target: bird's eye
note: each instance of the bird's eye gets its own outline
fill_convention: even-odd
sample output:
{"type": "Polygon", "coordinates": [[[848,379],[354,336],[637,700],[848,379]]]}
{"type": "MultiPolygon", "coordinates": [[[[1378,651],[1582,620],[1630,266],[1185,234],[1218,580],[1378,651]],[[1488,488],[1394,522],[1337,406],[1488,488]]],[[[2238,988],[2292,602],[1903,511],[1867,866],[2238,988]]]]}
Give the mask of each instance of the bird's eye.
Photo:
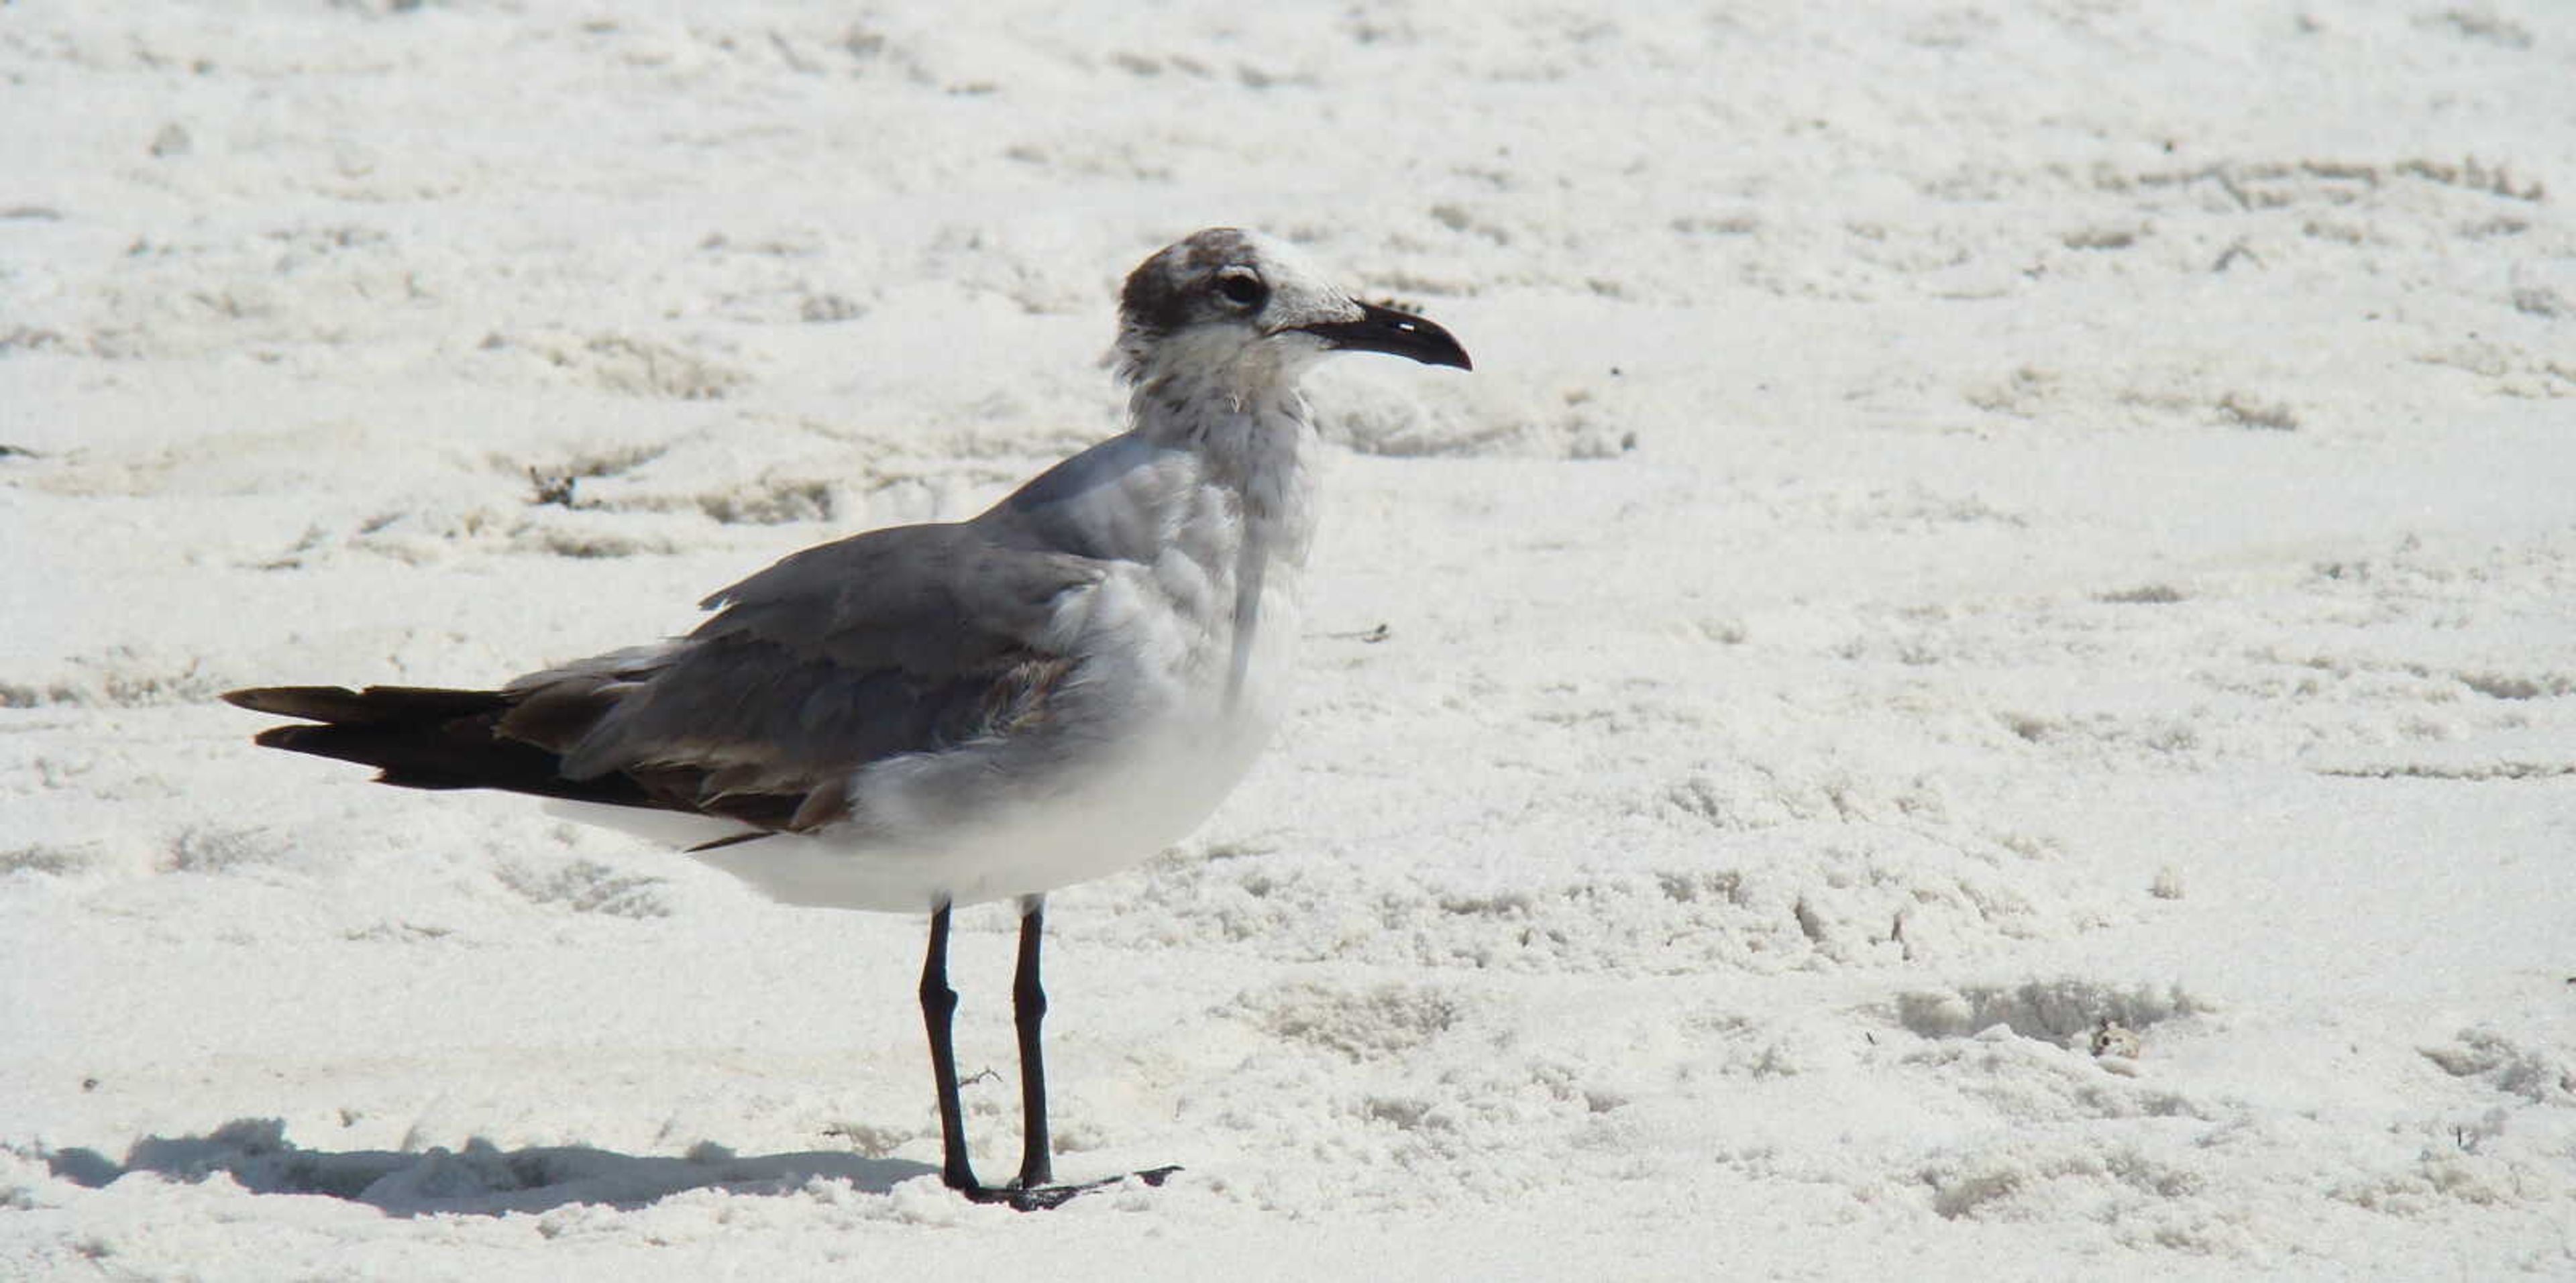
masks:
{"type": "Polygon", "coordinates": [[[1229,304],[1245,310],[1257,308],[1266,300],[1268,288],[1256,273],[1244,268],[1228,268],[1216,277],[1216,291],[1229,304]]]}

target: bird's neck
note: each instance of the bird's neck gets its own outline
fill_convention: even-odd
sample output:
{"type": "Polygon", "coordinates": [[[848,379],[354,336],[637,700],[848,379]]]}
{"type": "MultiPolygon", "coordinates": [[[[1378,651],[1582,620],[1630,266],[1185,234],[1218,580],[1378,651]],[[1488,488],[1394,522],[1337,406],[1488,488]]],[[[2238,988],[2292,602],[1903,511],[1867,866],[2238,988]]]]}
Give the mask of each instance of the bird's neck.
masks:
{"type": "Polygon", "coordinates": [[[1314,432],[1302,397],[1287,378],[1235,380],[1168,373],[1139,380],[1131,396],[1131,415],[1137,432],[1156,445],[1189,450],[1201,457],[1204,480],[1231,492],[1239,501],[1247,545],[1265,559],[1301,566],[1312,534],[1314,432]]]}

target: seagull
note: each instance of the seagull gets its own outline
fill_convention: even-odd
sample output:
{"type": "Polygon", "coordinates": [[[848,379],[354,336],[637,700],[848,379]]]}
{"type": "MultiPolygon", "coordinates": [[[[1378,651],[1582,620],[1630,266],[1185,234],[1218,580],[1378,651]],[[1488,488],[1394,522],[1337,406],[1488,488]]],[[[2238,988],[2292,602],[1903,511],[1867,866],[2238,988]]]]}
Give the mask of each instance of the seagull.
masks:
{"type": "MultiPolygon", "coordinates": [[[[713,615],[687,635],[532,672],[493,689],[290,686],[229,691],[230,704],[301,722],[261,731],[257,745],[375,766],[377,782],[417,789],[496,789],[548,798],[548,808],[680,840],[691,854],[784,903],[930,915],[920,992],[941,1122],[944,1184],[970,1200],[1032,1210],[1127,1178],[1058,1185],[1052,1172],[1042,1052],[1040,954],[1047,891],[1124,869],[1189,834],[1245,775],[1279,719],[1297,625],[1296,585],[1313,535],[1317,437],[1298,383],[1315,361],[1334,351],[1378,352],[1468,371],[1468,353],[1438,324],[1337,288],[1290,245],[1251,231],[1213,227],[1153,253],[1125,279],[1113,362],[1129,392],[1128,430],[1056,464],[976,518],[874,530],[796,553],[700,602],[713,615]],[[1020,911],[1013,998],[1024,1120],[1018,1178],[1000,1187],[980,1183],[969,1162],[957,1081],[946,957],[953,908],[1009,898],[1020,911]]],[[[1153,1185],[1178,1168],[1133,1173],[1153,1185]]]]}

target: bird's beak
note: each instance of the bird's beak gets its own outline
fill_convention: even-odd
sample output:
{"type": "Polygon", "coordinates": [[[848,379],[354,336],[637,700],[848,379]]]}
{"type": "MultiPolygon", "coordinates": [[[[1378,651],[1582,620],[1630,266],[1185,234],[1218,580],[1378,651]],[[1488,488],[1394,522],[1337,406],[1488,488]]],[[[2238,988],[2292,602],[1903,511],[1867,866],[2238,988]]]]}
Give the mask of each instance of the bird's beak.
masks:
{"type": "Polygon", "coordinates": [[[1362,314],[1358,320],[1323,322],[1294,327],[1317,336],[1333,349],[1378,352],[1406,357],[1426,364],[1473,369],[1468,355],[1454,337],[1439,325],[1399,310],[1355,301],[1362,314]]]}

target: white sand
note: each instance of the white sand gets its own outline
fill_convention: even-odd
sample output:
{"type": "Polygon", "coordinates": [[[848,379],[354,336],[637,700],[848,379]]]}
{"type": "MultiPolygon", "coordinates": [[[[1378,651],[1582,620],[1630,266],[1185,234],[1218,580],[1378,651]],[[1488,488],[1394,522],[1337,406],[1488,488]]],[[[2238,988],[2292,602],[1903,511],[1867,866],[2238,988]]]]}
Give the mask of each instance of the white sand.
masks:
{"type": "MultiPolygon", "coordinates": [[[[2576,120],[2576,10],[2558,3],[2240,3],[1580,8],[1389,0],[1347,7],[985,5],[955,22],[842,5],[20,4],[0,11],[0,578],[0,1276],[236,1278],[923,1277],[2576,1276],[2576,120]],[[1298,720],[1246,787],[1185,847],[1053,901],[1053,1073],[1065,1176],[1184,1163],[1176,1181],[1022,1217],[941,1191],[909,918],[782,909],[671,853],[548,820],[521,799],[402,794],[339,765],[254,751],[219,689],[285,681],[472,683],[689,627],[692,600],[791,549],[873,525],[963,514],[1116,422],[1102,351],[1117,277],[1168,238],[1222,221],[1272,229],[1451,326],[1479,361],[1473,377],[1354,357],[1317,381],[1337,439],[1298,720]],[[536,503],[530,472],[578,475],[571,507],[536,503]]],[[[999,1173],[1017,1146],[1004,911],[961,923],[962,1048],[978,1157],[999,1173]]]]}

